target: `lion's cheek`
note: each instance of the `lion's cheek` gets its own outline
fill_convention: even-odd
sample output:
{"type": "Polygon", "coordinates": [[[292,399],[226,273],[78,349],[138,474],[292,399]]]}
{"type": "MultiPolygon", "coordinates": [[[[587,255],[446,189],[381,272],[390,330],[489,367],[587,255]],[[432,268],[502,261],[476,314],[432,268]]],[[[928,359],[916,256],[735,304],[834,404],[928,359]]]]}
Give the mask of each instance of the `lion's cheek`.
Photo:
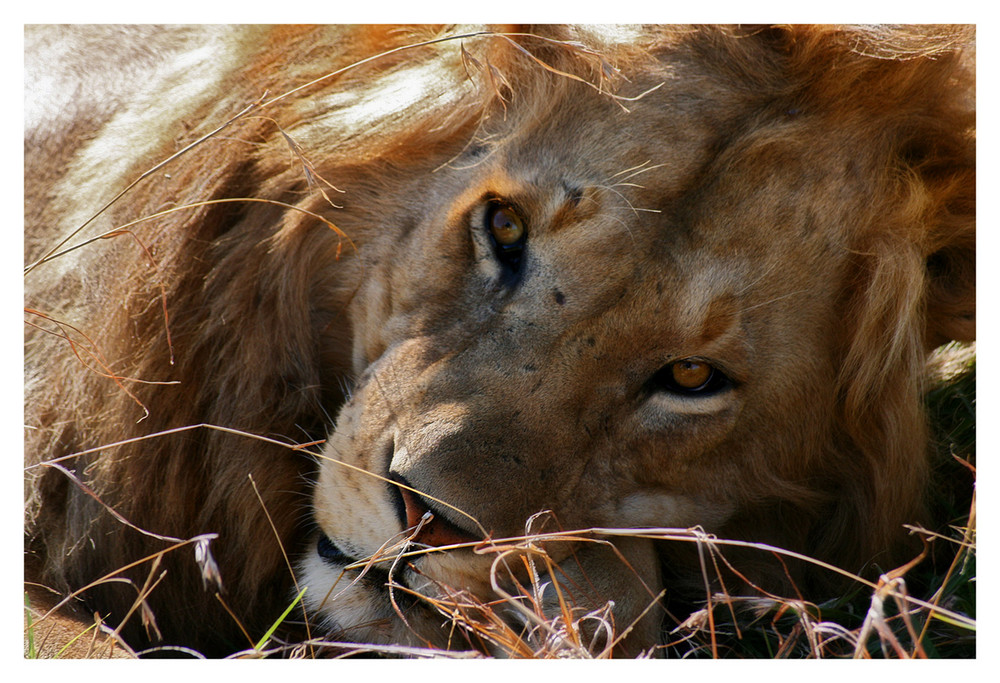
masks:
{"type": "Polygon", "coordinates": [[[313,496],[313,508],[315,520],[324,533],[346,552],[355,557],[372,556],[387,540],[401,532],[399,517],[390,497],[387,483],[384,478],[387,464],[371,454],[383,451],[375,446],[358,447],[370,441],[362,434],[337,429],[329,438],[320,456],[319,472],[313,496]]]}
{"type": "Polygon", "coordinates": [[[366,557],[372,555],[387,541],[399,533],[399,522],[392,509],[387,503],[385,494],[373,490],[368,480],[354,472],[346,478],[352,481],[334,481],[332,476],[322,477],[315,490],[313,505],[315,519],[321,530],[346,553],[353,557],[366,557]]]}
{"type": "Polygon", "coordinates": [[[669,492],[659,489],[651,488],[633,492],[618,499],[607,505],[601,514],[606,521],[606,526],[621,527],[676,527],[683,528],[700,526],[710,531],[723,525],[735,511],[736,507],[733,502],[726,500],[715,500],[702,496],[692,496],[669,492]]]}

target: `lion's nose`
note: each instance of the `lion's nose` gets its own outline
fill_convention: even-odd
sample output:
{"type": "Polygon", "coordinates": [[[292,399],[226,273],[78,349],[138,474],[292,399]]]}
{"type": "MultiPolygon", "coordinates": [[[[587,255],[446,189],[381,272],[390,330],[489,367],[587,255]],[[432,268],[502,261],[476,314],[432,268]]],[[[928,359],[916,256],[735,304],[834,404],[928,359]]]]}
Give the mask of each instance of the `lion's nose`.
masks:
{"type": "Polygon", "coordinates": [[[442,514],[436,513],[424,502],[420,496],[400,486],[399,490],[405,506],[406,524],[408,529],[420,528],[412,538],[416,542],[429,546],[436,547],[478,542],[482,539],[476,537],[447,520],[442,514]]]}

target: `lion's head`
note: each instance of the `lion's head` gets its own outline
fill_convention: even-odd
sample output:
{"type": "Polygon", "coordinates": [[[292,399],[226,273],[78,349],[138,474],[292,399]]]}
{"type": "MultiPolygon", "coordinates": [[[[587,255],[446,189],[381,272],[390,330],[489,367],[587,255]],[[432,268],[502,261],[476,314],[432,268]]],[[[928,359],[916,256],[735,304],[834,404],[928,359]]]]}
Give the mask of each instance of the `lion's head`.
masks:
{"type": "MultiPolygon", "coordinates": [[[[442,612],[424,605],[461,589],[485,603],[526,575],[491,544],[532,531],[701,526],[707,532],[791,548],[859,570],[890,559],[910,521],[919,520],[927,467],[921,392],[926,354],[945,341],[974,339],[974,109],[960,31],[931,35],[819,28],[533,29],[439,41],[448,33],[253,28],[218,37],[220,72],[191,90],[130,169],[150,168],[178,138],[193,142],[267,88],[259,106],[114,205],[110,227],[183,203],[247,198],[165,213],[135,238],[40,264],[36,278],[74,257],[77,262],[28,292],[50,319],[96,327],[88,333],[115,376],[180,381],[180,386],[115,385],[81,365],[62,339],[33,339],[28,352],[29,459],[35,462],[174,427],[208,423],[281,440],[325,440],[314,460],[281,446],[228,433],[174,434],[78,456],[77,475],[136,526],[178,538],[213,531],[222,575],[243,616],[270,613],[290,582],[273,533],[296,558],[311,617],[345,640],[455,646],[442,612]],[[386,50],[387,55],[298,90],[292,88],[386,50]],[[409,538],[409,550],[459,545],[457,550],[397,556],[409,538]],[[67,285],[80,279],[88,295],[67,303],[67,285]],[[99,310],[115,296],[126,304],[121,314],[99,310]],[[133,424],[136,401],[150,411],[144,423],[133,424]]],[[[612,599],[618,624],[637,623],[626,652],[654,645],[661,561],[684,568],[683,554],[637,536],[618,538],[594,531],[589,539],[538,541],[566,595],[543,594],[543,608],[558,612],[562,598],[584,613],[612,599]]],[[[110,548],[98,533],[119,525],[58,471],[31,480],[31,533],[49,559],[51,573],[75,587],[152,547],[138,533],[110,548]]],[[[80,145],[55,191],[35,208],[39,221],[65,220],[123,187],[129,172],[97,172],[103,147],[80,145]]],[[[173,637],[206,644],[212,637],[164,597],[160,604],[173,637]]],[[[778,576],[766,562],[748,579],[762,587],[823,585],[803,567],[778,576]]],[[[126,94],[97,125],[110,136],[146,97],[126,94]]],[[[29,185],[41,142],[67,130],[45,118],[28,136],[29,185]]],[[[183,34],[162,47],[170,55],[190,55],[199,38],[183,34]]],[[[179,588],[195,576],[178,561],[179,588]]]]}

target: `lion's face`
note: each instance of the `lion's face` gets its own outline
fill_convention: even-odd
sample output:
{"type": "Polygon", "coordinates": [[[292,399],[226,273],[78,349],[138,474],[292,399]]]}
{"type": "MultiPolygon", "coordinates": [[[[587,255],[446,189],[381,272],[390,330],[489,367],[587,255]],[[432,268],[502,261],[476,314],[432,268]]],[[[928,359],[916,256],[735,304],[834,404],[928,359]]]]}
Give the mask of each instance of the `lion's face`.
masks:
{"type": "MultiPolygon", "coordinates": [[[[636,102],[629,114],[595,92],[553,112],[528,135],[508,137],[488,150],[474,150],[414,192],[409,225],[386,224],[352,311],[357,384],[326,446],[315,496],[315,516],[325,537],[308,563],[313,605],[340,627],[393,616],[392,607],[371,575],[347,589],[357,570],[340,577],[344,564],[378,554],[389,539],[401,540],[429,508],[434,516],[416,540],[431,545],[522,535],[532,514],[552,511],[546,530],[652,526],[720,528],[743,504],[768,495],[770,482],[808,470],[828,423],[834,373],[831,340],[838,338],[837,296],[846,260],[844,210],[829,206],[822,197],[852,198],[858,185],[843,168],[817,166],[828,149],[794,116],[714,157],[703,121],[677,103],[688,94],[677,88],[636,102]]],[[[393,576],[404,583],[427,583],[416,574],[488,595],[490,559],[465,550],[398,563],[393,576]]],[[[562,545],[552,550],[558,561],[569,552],[562,545]]]]}

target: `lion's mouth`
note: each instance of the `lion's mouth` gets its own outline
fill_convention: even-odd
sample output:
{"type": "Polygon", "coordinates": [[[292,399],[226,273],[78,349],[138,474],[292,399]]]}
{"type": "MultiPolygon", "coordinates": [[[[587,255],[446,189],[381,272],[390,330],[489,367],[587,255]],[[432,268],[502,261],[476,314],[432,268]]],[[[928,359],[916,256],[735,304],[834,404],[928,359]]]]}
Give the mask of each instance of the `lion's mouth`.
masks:
{"type": "MultiPolygon", "coordinates": [[[[464,529],[446,518],[434,501],[417,492],[405,478],[395,473],[391,473],[389,486],[398,518],[408,541],[424,548],[443,548],[450,546],[474,544],[482,542],[483,538],[464,529]]],[[[338,569],[363,562],[363,558],[358,556],[321,531],[314,550],[324,564],[338,569]]],[[[390,580],[389,573],[376,564],[366,567],[362,575],[370,583],[376,582],[383,585],[390,580]]],[[[392,579],[405,587],[407,583],[403,577],[409,573],[404,571],[392,579]]]]}

